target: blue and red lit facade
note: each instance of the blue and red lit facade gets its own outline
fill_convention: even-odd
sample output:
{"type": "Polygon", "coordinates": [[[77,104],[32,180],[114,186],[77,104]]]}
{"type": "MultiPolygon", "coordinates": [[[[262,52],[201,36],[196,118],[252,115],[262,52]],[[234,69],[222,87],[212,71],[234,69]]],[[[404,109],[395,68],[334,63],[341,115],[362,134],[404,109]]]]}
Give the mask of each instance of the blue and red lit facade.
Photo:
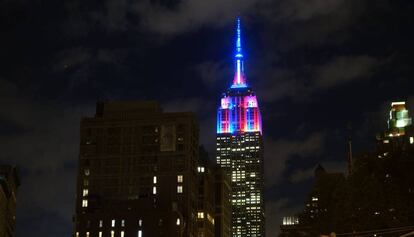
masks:
{"type": "Polygon", "coordinates": [[[244,71],[244,57],[242,48],[240,22],[238,18],[237,23],[236,46],[234,58],[235,69],[234,74],[233,83],[223,95],[221,99],[217,114],[217,125],[216,156],[217,162],[227,173],[231,178],[231,200],[232,214],[231,237],[265,237],[264,198],[264,175],[262,125],[261,115],[256,95],[247,83],[244,71]]]}
{"type": "Polygon", "coordinates": [[[238,18],[235,57],[235,70],[233,82],[231,86],[225,94],[224,92],[217,115],[217,134],[225,133],[246,132],[262,132],[261,116],[256,96],[249,86],[247,85],[246,78],[244,71],[244,58],[241,43],[240,19],[238,18]]]}
{"type": "Polygon", "coordinates": [[[262,131],[260,110],[259,109],[256,96],[254,94],[250,89],[241,90],[241,88],[237,88],[234,92],[232,87],[224,96],[221,100],[221,105],[218,111],[217,116],[217,133],[221,134],[222,133],[249,132],[262,131]]]}

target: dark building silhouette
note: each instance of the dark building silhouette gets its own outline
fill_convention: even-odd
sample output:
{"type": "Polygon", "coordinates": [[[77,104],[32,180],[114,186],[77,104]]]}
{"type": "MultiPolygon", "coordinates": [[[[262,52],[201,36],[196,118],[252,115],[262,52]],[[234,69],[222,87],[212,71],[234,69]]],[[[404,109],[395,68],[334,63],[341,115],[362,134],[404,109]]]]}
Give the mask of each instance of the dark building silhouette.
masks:
{"type": "Polygon", "coordinates": [[[15,235],[16,210],[17,194],[17,190],[20,183],[17,173],[16,168],[8,165],[0,165],[0,236],[5,237],[14,237],[15,235]]]}
{"type": "Polygon", "coordinates": [[[197,232],[197,236],[210,237],[231,237],[231,212],[230,197],[231,193],[230,180],[230,176],[221,168],[209,159],[207,152],[201,147],[200,152],[200,160],[197,170],[199,178],[198,181],[198,201],[197,224],[198,229],[197,232]]]}
{"type": "Polygon", "coordinates": [[[231,216],[232,218],[230,198],[231,192],[231,179],[229,175],[222,169],[217,165],[215,168],[215,237],[231,237],[231,216]]]}
{"type": "Polygon", "coordinates": [[[335,172],[328,172],[319,164],[315,170],[315,181],[310,193],[305,203],[305,208],[303,212],[300,216],[300,222],[302,226],[312,226],[314,231],[317,233],[329,233],[334,231],[334,223],[332,223],[336,214],[336,204],[340,201],[345,181],[345,177],[343,173],[335,172]]]}
{"type": "MultiPolygon", "coordinates": [[[[164,113],[156,102],[143,101],[145,102],[120,102],[98,103],[95,117],[81,119],[81,134],[77,190],[76,213],[74,217],[74,236],[79,237],[147,237],[178,236],[211,237],[215,236],[216,206],[220,207],[218,223],[229,221],[224,213],[228,213],[229,190],[224,176],[218,175],[221,169],[215,169],[204,149],[199,148],[199,130],[197,121],[193,113],[164,113]],[[222,198],[215,200],[217,184],[222,185],[222,198]]],[[[230,232],[229,226],[225,224],[222,233],[230,232]]]]}
{"type": "Polygon", "coordinates": [[[81,119],[80,134],[81,134],[77,190],[76,213],[74,219],[76,237],[108,237],[185,236],[196,236],[197,230],[196,222],[197,216],[198,179],[199,129],[195,116],[191,113],[163,113],[157,102],[111,102],[107,103],[98,103],[95,117],[81,119]]]}
{"type": "Polygon", "coordinates": [[[215,195],[215,178],[213,166],[209,160],[208,154],[206,152],[202,147],[200,150],[200,160],[199,164],[197,168],[198,176],[198,185],[197,220],[197,236],[210,237],[215,237],[215,195]]]}
{"type": "Polygon", "coordinates": [[[322,166],[318,166],[315,171],[315,183],[305,203],[305,209],[298,215],[300,221],[297,225],[281,226],[282,236],[316,236],[320,234],[327,235],[334,232],[340,236],[379,236],[386,237],[401,236],[414,230],[414,138],[413,126],[404,102],[393,102],[391,106],[387,129],[381,134],[377,136],[377,148],[363,152],[353,158],[352,171],[347,177],[340,173],[329,173],[322,166]]]}
{"type": "Polygon", "coordinates": [[[331,222],[335,220],[337,202],[340,201],[341,190],[344,186],[345,178],[344,174],[327,172],[320,164],[315,168],[314,175],[315,180],[311,190],[305,202],[305,207],[303,211],[296,216],[288,217],[284,217],[281,227],[281,237],[305,236],[317,236],[321,233],[329,233],[333,231],[334,227],[334,223],[331,222]]]}

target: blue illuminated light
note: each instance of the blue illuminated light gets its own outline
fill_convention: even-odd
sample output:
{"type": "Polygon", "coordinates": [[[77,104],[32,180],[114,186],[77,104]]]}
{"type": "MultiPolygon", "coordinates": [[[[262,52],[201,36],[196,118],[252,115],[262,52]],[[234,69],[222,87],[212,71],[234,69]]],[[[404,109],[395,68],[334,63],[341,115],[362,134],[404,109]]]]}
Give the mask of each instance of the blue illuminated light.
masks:
{"type": "Polygon", "coordinates": [[[230,88],[243,88],[247,87],[246,80],[244,72],[243,52],[242,48],[241,33],[240,18],[237,19],[236,41],[235,54],[234,58],[235,62],[235,74],[234,78],[233,83],[230,88]]]}

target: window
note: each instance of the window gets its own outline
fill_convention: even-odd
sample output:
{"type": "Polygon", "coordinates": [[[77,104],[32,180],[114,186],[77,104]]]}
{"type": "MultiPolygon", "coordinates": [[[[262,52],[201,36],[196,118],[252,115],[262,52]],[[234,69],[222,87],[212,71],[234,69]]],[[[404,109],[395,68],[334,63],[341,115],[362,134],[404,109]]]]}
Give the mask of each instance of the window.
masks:
{"type": "Polygon", "coordinates": [[[207,218],[212,225],[214,225],[214,217],[212,216],[208,213],[207,214],[207,218]]]}
{"type": "Polygon", "coordinates": [[[183,175],[177,175],[177,181],[178,183],[182,183],[183,181],[183,175]]]}
{"type": "Polygon", "coordinates": [[[205,172],[205,168],[203,167],[198,167],[198,169],[197,169],[199,173],[204,173],[205,172]]]}
{"type": "Polygon", "coordinates": [[[410,137],[410,144],[413,144],[414,142],[414,137],[410,137]]]}
{"type": "Polygon", "coordinates": [[[121,220],[121,226],[124,227],[125,227],[125,220],[121,220]]]}
{"type": "Polygon", "coordinates": [[[183,193],[183,186],[179,185],[178,187],[177,185],[177,193],[183,193]]]}
{"type": "Polygon", "coordinates": [[[156,184],[157,182],[157,176],[154,176],[153,179],[153,184],[156,184]]]}
{"type": "Polygon", "coordinates": [[[85,175],[88,176],[90,175],[90,170],[89,169],[85,169],[84,172],[85,175]]]}
{"type": "Polygon", "coordinates": [[[142,227],[142,224],[143,222],[140,218],[139,222],[138,222],[140,227],[142,227]]]}
{"type": "Polygon", "coordinates": [[[79,232],[76,232],[76,237],[79,237],[79,232]]]}
{"type": "Polygon", "coordinates": [[[154,195],[157,194],[157,189],[154,185],[153,189],[153,193],[154,195]]]}
{"type": "Polygon", "coordinates": [[[198,218],[200,219],[204,219],[204,212],[198,212],[197,215],[198,218]]]}
{"type": "Polygon", "coordinates": [[[86,186],[90,185],[89,184],[89,180],[88,179],[84,179],[83,181],[83,185],[86,186]]]}
{"type": "Polygon", "coordinates": [[[138,237],[142,237],[142,230],[138,230],[138,237]]]}
{"type": "Polygon", "coordinates": [[[102,228],[103,226],[103,220],[100,220],[99,223],[99,227],[102,228]]]}
{"type": "Polygon", "coordinates": [[[124,231],[121,231],[121,237],[124,237],[125,236],[124,231]]]}
{"type": "Polygon", "coordinates": [[[90,232],[86,232],[86,237],[90,237],[90,232]]]}
{"type": "Polygon", "coordinates": [[[82,200],[82,207],[88,207],[88,200],[82,200]]]}
{"type": "Polygon", "coordinates": [[[114,237],[115,236],[115,232],[113,231],[111,231],[111,237],[114,237]]]}
{"type": "Polygon", "coordinates": [[[100,231],[98,235],[98,237],[102,237],[102,231],[100,231]]]}
{"type": "Polygon", "coordinates": [[[88,195],[88,189],[83,189],[83,197],[89,196],[88,195]]]}
{"type": "Polygon", "coordinates": [[[177,218],[176,223],[177,226],[181,225],[180,224],[180,218],[177,218]]]}
{"type": "Polygon", "coordinates": [[[115,227],[116,223],[117,222],[113,219],[111,222],[111,226],[114,227],[115,227]]]}

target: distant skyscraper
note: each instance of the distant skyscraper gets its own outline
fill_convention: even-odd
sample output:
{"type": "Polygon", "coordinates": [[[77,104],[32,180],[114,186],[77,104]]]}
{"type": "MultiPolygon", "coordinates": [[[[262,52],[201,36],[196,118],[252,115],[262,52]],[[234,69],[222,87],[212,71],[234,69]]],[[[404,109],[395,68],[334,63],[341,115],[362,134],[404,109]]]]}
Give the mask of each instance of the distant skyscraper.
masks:
{"type": "Polygon", "coordinates": [[[20,184],[19,181],[16,170],[14,167],[7,165],[0,165],[0,237],[12,237],[16,236],[15,232],[16,212],[17,189],[20,184]]]}
{"type": "Polygon", "coordinates": [[[406,102],[401,101],[399,102],[392,102],[389,114],[389,118],[387,122],[387,128],[385,132],[377,136],[377,140],[378,158],[383,158],[388,155],[390,151],[397,149],[401,149],[401,147],[412,146],[414,143],[414,127],[412,124],[412,119],[409,115],[409,112],[406,106],[406,102]]]}
{"type": "Polygon", "coordinates": [[[409,116],[408,110],[407,110],[405,102],[392,102],[388,121],[388,128],[387,135],[391,137],[405,135],[405,129],[406,127],[411,125],[412,124],[412,120],[409,116]]]}
{"type": "Polygon", "coordinates": [[[209,212],[198,209],[197,205],[198,189],[198,179],[199,129],[195,116],[191,113],[163,113],[156,102],[110,102],[108,103],[98,103],[95,117],[83,118],[81,122],[80,132],[81,136],[80,143],[79,165],[74,236],[79,237],[168,237],[196,236],[197,230],[197,215],[199,211],[206,219],[210,216],[210,222],[214,222],[214,209],[210,208],[209,212]]]}
{"type": "Polygon", "coordinates": [[[262,125],[261,116],[256,96],[247,83],[244,71],[244,57],[242,47],[241,36],[240,19],[237,19],[237,24],[236,43],[234,60],[235,70],[233,82],[229,89],[223,94],[217,115],[217,163],[226,170],[231,177],[231,186],[232,192],[231,196],[232,216],[232,237],[261,237],[265,236],[264,197],[264,173],[263,154],[262,125]]]}

